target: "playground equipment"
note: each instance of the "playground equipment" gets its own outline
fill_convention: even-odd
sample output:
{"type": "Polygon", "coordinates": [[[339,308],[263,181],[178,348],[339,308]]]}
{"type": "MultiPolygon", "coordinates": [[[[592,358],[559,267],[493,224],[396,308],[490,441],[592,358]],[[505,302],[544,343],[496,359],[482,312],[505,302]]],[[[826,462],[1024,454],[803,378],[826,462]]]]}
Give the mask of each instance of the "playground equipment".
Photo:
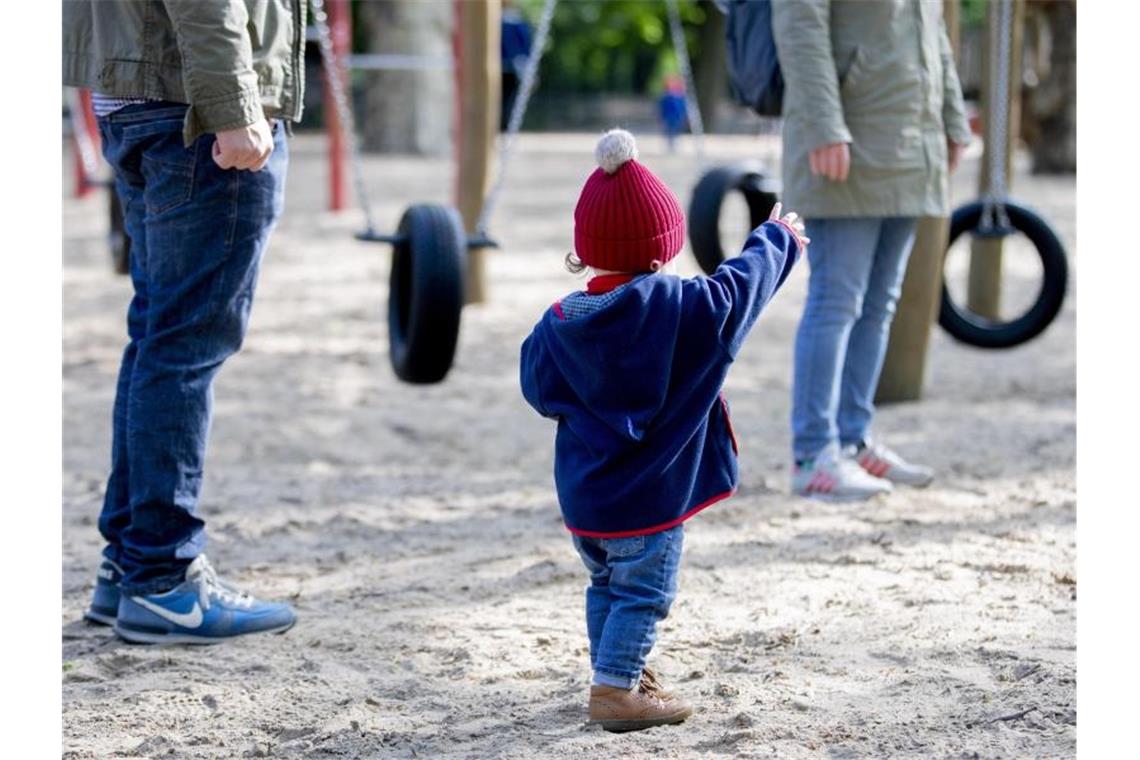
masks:
{"type": "MultiPolygon", "coordinates": [[[[313,16],[328,85],[335,107],[335,125],[329,136],[336,141],[334,154],[345,144],[356,196],[365,219],[365,229],[355,235],[358,240],[390,244],[393,248],[388,310],[391,365],[399,378],[410,383],[435,383],[446,377],[454,358],[468,272],[468,252],[498,247],[488,230],[489,221],[504,188],[519,131],[537,79],[537,70],[548,38],[557,0],[546,0],[505,133],[500,138],[496,177],[482,201],[472,235],[466,234],[460,214],[454,207],[431,204],[414,204],[405,211],[394,233],[379,232],[373,216],[355,132],[351,104],[342,78],[345,43],[331,30],[324,0],[312,0],[313,16]]],[[[693,96],[693,80],[677,0],[665,0],[678,64],[686,81],[686,107],[696,140],[698,163],[703,161],[701,117],[693,96]]]]}
{"type": "Polygon", "coordinates": [[[952,214],[949,238],[950,246],[963,234],[1000,239],[1020,231],[1030,240],[1040,258],[1043,269],[1042,287],[1030,308],[1018,317],[1007,321],[988,318],[953,300],[944,281],[939,318],[940,325],[953,337],[967,344],[982,348],[1006,348],[1018,345],[1035,337],[1048,327],[1062,307],[1067,287],[1067,258],[1063,245],[1051,227],[1033,211],[1002,196],[993,196],[958,207],[952,214]]]}
{"type": "Polygon", "coordinates": [[[99,187],[107,187],[109,199],[109,233],[108,238],[112,267],[117,274],[129,274],[129,241],[125,229],[122,207],[112,181],[99,177],[99,138],[89,90],[67,89],[69,119],[71,123],[72,139],[74,143],[75,195],[80,198],[85,197],[99,187]]]}
{"type": "Polygon", "coordinates": [[[995,0],[990,9],[994,32],[990,36],[989,60],[990,68],[987,98],[986,173],[981,199],[956,208],[952,215],[948,247],[963,234],[970,234],[975,240],[971,269],[981,270],[981,274],[971,271],[971,293],[966,304],[956,304],[943,280],[939,323],[951,336],[967,344],[983,348],[1007,348],[1029,341],[1046,329],[1060,311],[1067,291],[1068,268],[1066,252],[1056,233],[1044,219],[1009,197],[1006,182],[1009,149],[1011,48],[1013,36],[1013,0],[995,0]],[[1043,278],[1037,297],[1027,311],[1010,320],[999,319],[997,307],[1001,269],[1002,240],[1018,232],[1025,234],[1041,259],[1043,278]]]}
{"type": "MultiPolygon", "coordinates": [[[[444,57],[353,55],[348,52],[347,1],[314,0],[314,30],[324,64],[327,90],[335,107],[329,111],[331,205],[335,210],[345,206],[343,159],[346,145],[352,178],[366,224],[358,239],[391,244],[394,250],[388,311],[394,370],[401,379],[419,384],[441,381],[453,362],[465,289],[470,285],[469,256],[496,244],[487,231],[488,222],[503,189],[515,141],[532,92],[557,0],[547,0],[505,135],[500,139],[496,178],[485,195],[470,192],[463,216],[476,217],[471,235],[466,233],[461,215],[453,208],[422,203],[408,208],[393,234],[377,231],[363,178],[351,107],[342,74],[350,68],[436,68],[455,64],[444,57]],[[330,27],[329,15],[341,19],[330,27]]],[[[998,0],[991,5],[986,165],[980,199],[954,210],[949,229],[948,246],[967,234],[974,241],[969,297],[964,305],[954,300],[942,276],[938,323],[956,339],[981,348],[1005,348],[1028,341],[1046,329],[1061,309],[1067,290],[1068,268],[1066,250],[1046,220],[1009,197],[1006,184],[1010,122],[1012,41],[1016,24],[1012,18],[1015,0],[998,0]],[[1029,239],[1041,260],[1043,280],[1035,300],[1025,312],[1011,319],[1000,319],[998,309],[1002,240],[1019,232],[1029,239]]],[[[726,258],[718,229],[725,199],[732,192],[743,194],[751,226],[765,221],[779,194],[779,185],[762,164],[735,164],[710,168],[696,184],[688,206],[690,243],[701,269],[710,273],[726,258]]],[[[88,92],[70,91],[69,109],[76,150],[76,194],[82,196],[109,183],[98,176],[98,138],[88,92]]],[[[704,167],[703,126],[695,100],[695,87],[676,0],[665,0],[678,66],[685,82],[686,105],[700,169],[704,167]]],[[[124,274],[129,271],[129,246],[117,193],[109,192],[109,244],[114,271],[124,274]]]]}
{"type": "MultiPolygon", "coordinates": [[[[938,321],[942,328],[959,341],[982,348],[1007,348],[1026,342],[1044,331],[1061,310],[1067,288],[1068,261],[1062,242],[1047,222],[1033,211],[1009,198],[1006,185],[1006,158],[1009,135],[1009,92],[1011,64],[1012,0],[995,0],[990,11],[996,14],[996,28],[991,36],[987,147],[987,183],[980,200],[960,206],[952,214],[948,239],[944,251],[965,233],[991,245],[976,246],[973,266],[988,267],[994,286],[1000,276],[1001,239],[1019,232],[1029,238],[1042,262],[1043,280],[1038,296],[1028,310],[1013,319],[999,320],[995,308],[977,309],[953,300],[943,277],[938,321]]],[[[689,236],[695,257],[704,271],[711,274],[726,257],[720,242],[719,222],[724,199],[729,192],[740,191],[748,205],[751,226],[763,223],[779,195],[779,182],[768,176],[762,166],[735,164],[711,168],[696,185],[689,205],[689,236]]],[[[972,274],[971,288],[978,278],[972,274]]]]}
{"type": "MultiPolygon", "coordinates": [[[[413,383],[429,383],[441,381],[451,366],[458,337],[459,317],[463,301],[467,243],[458,214],[454,209],[433,204],[416,204],[405,210],[394,234],[384,234],[377,230],[362,172],[353,113],[341,75],[345,69],[334,46],[328,17],[323,0],[313,0],[311,5],[329,93],[334,101],[333,120],[329,133],[336,153],[346,143],[357,200],[365,217],[365,229],[356,235],[359,240],[392,244],[393,249],[388,316],[390,339],[390,360],[398,378],[413,383]]],[[[340,183],[335,177],[332,184],[334,192],[340,183]]],[[[341,162],[333,160],[334,172],[341,162]]],[[[334,194],[333,206],[341,203],[334,194]]]]}
{"type": "Polygon", "coordinates": [[[405,211],[394,234],[380,233],[373,217],[354,128],[352,108],[340,74],[343,69],[334,46],[323,0],[313,0],[312,5],[322,58],[333,99],[341,138],[346,145],[357,198],[365,218],[365,228],[355,236],[362,241],[385,243],[393,246],[388,315],[391,364],[399,379],[413,383],[433,383],[443,380],[453,363],[464,299],[468,249],[498,247],[487,231],[488,222],[502,190],[515,142],[536,79],[537,69],[549,31],[556,0],[546,2],[507,130],[501,141],[497,178],[483,203],[473,235],[467,236],[459,213],[455,208],[433,204],[414,204],[405,211]]]}
{"type": "MultiPolygon", "coordinates": [[[[688,227],[690,242],[694,255],[703,271],[711,275],[726,258],[720,239],[720,220],[725,198],[731,192],[740,192],[747,204],[750,228],[754,228],[767,220],[778,198],[779,182],[768,175],[766,167],[759,163],[736,163],[714,167],[704,173],[693,190],[688,211],[688,227]]],[[[768,53],[767,66],[756,67],[756,55],[737,61],[744,39],[756,33],[758,24],[770,25],[770,7],[766,4],[758,3],[748,7],[729,8],[723,3],[717,4],[729,16],[726,30],[731,88],[736,101],[765,117],[778,114],[779,104],[770,93],[756,103],[751,100],[756,91],[762,91],[776,65],[774,50],[768,53]],[[752,87],[740,89],[734,75],[750,76],[752,87]],[[743,21],[745,29],[737,29],[734,24],[743,21]]],[[[676,53],[684,71],[689,70],[687,49],[678,44],[676,53]]],[[[686,79],[686,90],[695,98],[695,87],[691,79],[686,79]]],[[[698,118],[693,124],[695,134],[702,128],[698,118]]],[[[766,121],[765,133],[772,130],[771,122],[766,121]]],[[[670,6],[675,6],[675,0],[670,0],[670,6]]]]}
{"type": "Polygon", "coordinates": [[[750,227],[755,228],[770,218],[771,211],[778,199],[779,184],[765,173],[762,167],[741,164],[714,167],[703,175],[694,189],[688,211],[688,221],[690,242],[694,255],[703,271],[711,275],[726,258],[720,239],[720,218],[725,197],[729,192],[737,191],[742,194],[748,206],[750,227]]]}

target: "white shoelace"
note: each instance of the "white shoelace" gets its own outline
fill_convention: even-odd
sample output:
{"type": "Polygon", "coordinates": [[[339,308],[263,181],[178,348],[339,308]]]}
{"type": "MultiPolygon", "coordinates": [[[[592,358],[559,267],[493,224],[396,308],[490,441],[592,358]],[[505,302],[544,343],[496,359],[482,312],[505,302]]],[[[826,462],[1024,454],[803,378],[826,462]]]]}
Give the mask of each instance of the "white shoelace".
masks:
{"type": "Polygon", "coordinates": [[[205,556],[201,555],[193,562],[197,567],[197,574],[199,581],[199,590],[200,602],[205,610],[209,608],[211,598],[216,598],[223,604],[240,607],[246,609],[250,608],[255,600],[252,596],[247,593],[226,584],[219,579],[216,572],[205,556]]]}

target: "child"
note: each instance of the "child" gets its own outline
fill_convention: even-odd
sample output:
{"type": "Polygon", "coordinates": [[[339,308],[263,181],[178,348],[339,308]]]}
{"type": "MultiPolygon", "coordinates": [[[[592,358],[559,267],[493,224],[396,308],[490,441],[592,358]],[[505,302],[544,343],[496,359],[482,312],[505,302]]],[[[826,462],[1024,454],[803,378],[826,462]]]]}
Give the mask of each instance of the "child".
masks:
{"type": "Polygon", "coordinates": [[[666,80],[664,93],[660,97],[658,101],[658,108],[659,116],[667,141],[668,151],[674,153],[676,137],[685,129],[687,121],[687,107],[683,80],[675,76],[671,76],[666,80]]]}
{"type": "Polygon", "coordinates": [[[685,218],[673,193],[639,161],[631,134],[613,129],[597,145],[598,169],[588,178],[575,210],[575,253],[566,258],[571,269],[594,269],[585,291],[573,293],[550,307],[521,348],[521,383],[525,398],[540,414],[557,420],[555,478],[563,519],[592,578],[586,593],[586,617],[593,677],[589,701],[589,720],[610,731],[628,731],[681,722],[693,712],[687,702],[667,690],[644,663],[654,643],[656,623],[666,617],[675,595],[684,520],[734,492],[737,482],[736,444],[721,388],[729,366],[762,308],[784,281],[806,240],[795,214],[778,219],[778,205],[770,219],[751,233],[740,256],[723,263],[713,276],[684,279],[659,271],[682,250],[685,218]]]}

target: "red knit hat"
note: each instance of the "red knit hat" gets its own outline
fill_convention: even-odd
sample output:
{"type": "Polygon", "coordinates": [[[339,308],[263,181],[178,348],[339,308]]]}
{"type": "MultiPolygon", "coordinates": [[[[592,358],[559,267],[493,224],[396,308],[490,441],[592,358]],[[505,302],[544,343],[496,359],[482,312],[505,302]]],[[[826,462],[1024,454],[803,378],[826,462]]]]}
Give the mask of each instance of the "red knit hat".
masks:
{"type": "Polygon", "coordinates": [[[605,133],[596,147],[595,156],[599,166],[585,182],[575,210],[575,253],[583,263],[596,268],[627,272],[653,271],[676,256],[683,246],[685,229],[684,214],[676,197],[657,176],[637,161],[637,148],[633,136],[625,130],[616,129],[605,133]]]}

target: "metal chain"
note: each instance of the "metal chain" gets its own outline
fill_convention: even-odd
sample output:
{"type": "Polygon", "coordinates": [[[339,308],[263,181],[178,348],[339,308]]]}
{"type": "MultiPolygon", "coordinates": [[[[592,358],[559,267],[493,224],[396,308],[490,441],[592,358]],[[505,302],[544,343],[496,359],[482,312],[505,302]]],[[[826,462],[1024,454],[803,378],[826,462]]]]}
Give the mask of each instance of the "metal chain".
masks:
{"type": "Polygon", "coordinates": [[[705,164],[704,153],[704,129],[701,115],[695,96],[696,90],[677,0],[666,0],[671,34],[676,58],[684,81],[686,109],[694,141],[697,157],[698,168],[703,169],[705,164]]]}
{"type": "Polygon", "coordinates": [[[361,154],[355,132],[355,125],[351,103],[349,99],[345,83],[341,81],[341,67],[333,48],[331,32],[323,0],[310,0],[313,12],[313,17],[318,33],[320,53],[332,93],[337,114],[342,138],[348,146],[350,167],[356,196],[365,218],[366,233],[375,233],[375,225],[363,174],[361,154]]]}
{"type": "Polygon", "coordinates": [[[549,33],[557,0],[546,0],[520,86],[519,92],[513,104],[506,133],[501,136],[496,179],[485,199],[475,226],[476,237],[487,239],[486,228],[503,189],[508,167],[514,152],[516,138],[521,126],[537,77],[537,72],[549,33]]]}

